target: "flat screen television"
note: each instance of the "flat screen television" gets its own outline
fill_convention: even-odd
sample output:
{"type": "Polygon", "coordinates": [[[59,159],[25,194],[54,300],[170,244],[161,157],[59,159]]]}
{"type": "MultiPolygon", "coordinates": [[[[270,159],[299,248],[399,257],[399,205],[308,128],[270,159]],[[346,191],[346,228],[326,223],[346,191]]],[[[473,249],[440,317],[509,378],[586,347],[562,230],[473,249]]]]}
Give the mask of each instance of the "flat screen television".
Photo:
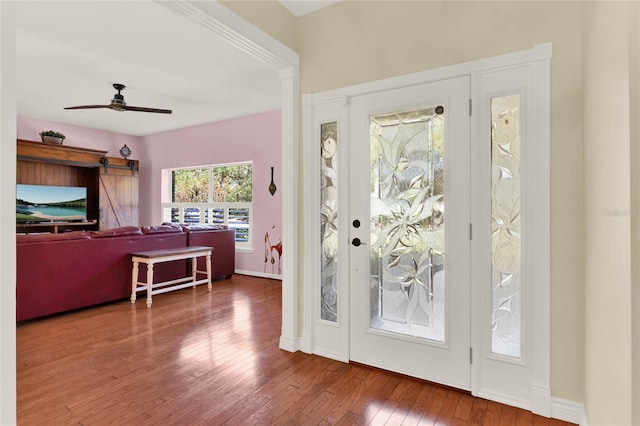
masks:
{"type": "Polygon", "coordinates": [[[17,223],[56,222],[87,221],[87,187],[82,187],[17,184],[16,191],[16,211],[17,223]]]}

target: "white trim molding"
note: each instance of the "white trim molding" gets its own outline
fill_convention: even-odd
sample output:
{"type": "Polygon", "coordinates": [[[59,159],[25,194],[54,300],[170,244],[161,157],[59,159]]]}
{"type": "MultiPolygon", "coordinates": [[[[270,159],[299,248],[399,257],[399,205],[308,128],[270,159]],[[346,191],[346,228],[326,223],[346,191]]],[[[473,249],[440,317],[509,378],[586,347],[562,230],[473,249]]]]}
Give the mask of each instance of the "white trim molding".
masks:
{"type": "MultiPolygon", "coordinates": [[[[314,321],[317,310],[315,293],[319,290],[320,272],[320,253],[316,248],[320,248],[320,214],[306,214],[304,222],[305,233],[304,251],[312,254],[305,259],[304,278],[305,287],[304,291],[302,335],[300,345],[305,353],[314,353],[314,338],[316,334],[314,327],[314,321]]],[[[316,123],[313,119],[313,110],[310,106],[310,95],[302,95],[303,112],[303,162],[305,173],[305,178],[303,183],[304,195],[304,212],[319,212],[320,206],[320,171],[316,161],[318,154],[313,154],[316,149],[313,127],[316,123]]]]}
{"type": "Polygon", "coordinates": [[[2,259],[2,274],[0,274],[0,348],[0,384],[0,425],[8,425],[17,424],[16,371],[16,234],[12,215],[15,208],[16,168],[16,75],[15,59],[16,53],[16,36],[15,31],[16,13],[15,2],[0,2],[0,119],[2,124],[0,128],[0,190],[1,194],[0,221],[0,259],[2,259]]]}
{"type": "Polygon", "coordinates": [[[279,74],[281,85],[281,126],[282,138],[281,142],[282,162],[282,243],[286,251],[293,254],[288,261],[283,263],[282,274],[283,295],[282,306],[282,330],[279,348],[293,352],[298,350],[298,257],[294,254],[298,253],[298,165],[299,91],[299,55],[255,26],[234,13],[217,1],[154,0],[160,5],[216,34],[233,46],[273,67],[279,74]]]}
{"type": "Polygon", "coordinates": [[[551,397],[551,417],[557,419],[577,424],[581,426],[588,426],[587,418],[584,404],[556,397],[551,397]]]}
{"type": "Polygon", "coordinates": [[[337,128],[337,180],[333,183],[339,188],[347,188],[349,184],[348,169],[348,99],[343,97],[325,102],[311,103],[311,96],[303,95],[304,168],[305,172],[304,189],[305,229],[305,253],[309,253],[305,259],[304,283],[305,281],[303,329],[302,333],[305,342],[304,351],[344,362],[349,361],[349,329],[348,312],[349,289],[348,285],[349,267],[349,254],[348,233],[349,225],[348,192],[339,190],[338,207],[338,258],[336,274],[337,290],[337,319],[333,321],[323,320],[321,316],[321,237],[320,233],[321,191],[321,125],[336,122],[337,128]]]}
{"type": "MultiPolygon", "coordinates": [[[[299,71],[297,67],[292,66],[280,70],[282,109],[282,143],[281,147],[282,163],[282,236],[283,246],[288,253],[299,253],[298,247],[298,165],[299,93],[299,71]]],[[[279,348],[294,352],[299,349],[296,343],[298,336],[298,255],[292,255],[289,261],[285,261],[282,270],[283,283],[282,318],[282,331],[279,348]]]]}
{"type": "MultiPolygon", "coordinates": [[[[473,163],[472,193],[476,195],[472,217],[475,232],[472,247],[473,270],[472,299],[479,301],[474,307],[474,346],[477,356],[474,361],[472,390],[474,394],[523,408],[547,417],[551,416],[550,366],[550,239],[549,132],[550,113],[549,100],[550,85],[549,80],[550,57],[537,55],[530,61],[483,71],[478,74],[474,103],[477,104],[475,121],[478,128],[472,137],[477,161],[473,163]],[[491,99],[514,94],[520,96],[520,206],[521,261],[520,278],[520,355],[513,357],[493,354],[491,323],[481,319],[491,318],[493,312],[491,294],[492,258],[491,197],[484,188],[483,183],[491,180],[491,99]]],[[[538,50],[547,55],[552,54],[549,46],[538,50]]]]}
{"type": "Polygon", "coordinates": [[[282,281],[282,277],[281,275],[265,273],[253,271],[239,269],[235,269],[234,272],[236,274],[256,277],[277,280],[282,281]]]}
{"type": "Polygon", "coordinates": [[[217,1],[153,0],[158,4],[205,28],[225,40],[231,45],[267,64],[276,69],[285,69],[292,66],[299,69],[299,55],[260,29],[239,16],[217,1]]]}

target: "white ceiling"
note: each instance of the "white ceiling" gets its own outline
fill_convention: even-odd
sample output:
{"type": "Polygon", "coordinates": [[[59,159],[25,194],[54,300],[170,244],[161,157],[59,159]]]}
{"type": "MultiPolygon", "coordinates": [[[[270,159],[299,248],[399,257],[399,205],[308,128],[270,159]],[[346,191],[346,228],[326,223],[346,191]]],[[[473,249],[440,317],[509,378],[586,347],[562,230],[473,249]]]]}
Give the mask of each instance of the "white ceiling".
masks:
{"type": "Polygon", "coordinates": [[[273,110],[280,108],[280,84],[277,70],[229,45],[214,34],[154,2],[146,1],[43,1],[39,2],[16,2],[17,111],[20,115],[139,136],[273,110]],[[137,112],[119,112],[108,109],[78,110],[63,110],[70,105],[109,104],[114,95],[113,82],[127,85],[122,93],[128,105],[174,110],[172,115],[137,112]]]}

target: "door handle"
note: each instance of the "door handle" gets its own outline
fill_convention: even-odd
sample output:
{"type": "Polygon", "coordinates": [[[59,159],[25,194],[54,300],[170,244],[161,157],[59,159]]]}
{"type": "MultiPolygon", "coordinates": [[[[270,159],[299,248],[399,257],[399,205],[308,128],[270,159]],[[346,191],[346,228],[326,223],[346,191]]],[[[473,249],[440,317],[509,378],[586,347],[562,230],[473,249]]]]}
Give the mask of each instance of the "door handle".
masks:
{"type": "Polygon", "coordinates": [[[357,247],[361,245],[365,245],[367,244],[363,242],[358,238],[354,238],[351,243],[352,243],[353,246],[357,247]]]}

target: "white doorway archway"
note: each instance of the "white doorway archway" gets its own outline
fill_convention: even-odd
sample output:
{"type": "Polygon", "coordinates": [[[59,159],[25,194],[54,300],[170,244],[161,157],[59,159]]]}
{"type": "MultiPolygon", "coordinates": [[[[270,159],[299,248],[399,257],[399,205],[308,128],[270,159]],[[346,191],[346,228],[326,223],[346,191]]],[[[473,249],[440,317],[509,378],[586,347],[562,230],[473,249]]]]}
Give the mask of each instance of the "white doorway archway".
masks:
{"type": "MultiPolygon", "coordinates": [[[[282,161],[283,225],[282,236],[283,244],[293,254],[297,245],[298,201],[298,175],[299,58],[296,53],[215,1],[209,2],[185,1],[157,2],[228,41],[232,45],[270,65],[279,73],[281,84],[282,114],[282,161]]],[[[16,119],[15,26],[15,4],[11,2],[0,2],[0,20],[2,31],[0,35],[0,115],[2,122],[0,129],[0,164],[0,183],[3,190],[0,199],[0,217],[12,217],[15,206],[16,158],[16,119]]],[[[4,384],[0,388],[0,424],[16,424],[15,289],[16,280],[15,253],[15,229],[11,220],[2,220],[0,224],[0,246],[2,273],[0,277],[0,348],[0,381],[4,384]]],[[[297,259],[293,257],[284,262],[282,272],[283,298],[283,316],[280,348],[291,351],[297,350],[297,259]]]]}

